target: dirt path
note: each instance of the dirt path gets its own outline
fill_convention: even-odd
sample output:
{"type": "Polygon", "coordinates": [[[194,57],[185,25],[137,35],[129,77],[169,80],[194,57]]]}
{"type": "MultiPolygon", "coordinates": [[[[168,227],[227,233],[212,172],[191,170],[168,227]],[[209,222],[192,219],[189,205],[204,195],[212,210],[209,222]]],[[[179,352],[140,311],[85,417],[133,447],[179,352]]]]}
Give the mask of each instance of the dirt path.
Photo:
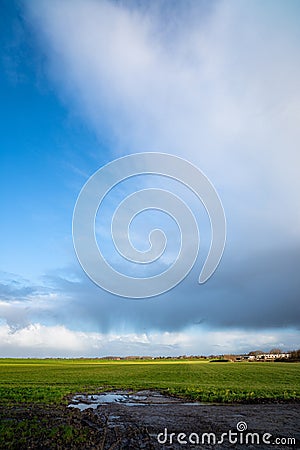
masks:
{"type": "MultiPolygon", "coordinates": [[[[247,432],[257,434],[253,439],[254,444],[246,448],[265,449],[277,449],[300,448],[300,409],[298,404],[280,404],[242,405],[215,405],[203,406],[183,405],[179,404],[136,406],[129,407],[121,404],[110,404],[99,407],[96,414],[106,414],[109,419],[109,425],[112,429],[116,428],[126,434],[126,429],[137,427],[139,429],[146,429],[151,439],[152,448],[159,449],[199,448],[204,449],[245,448],[245,445],[240,444],[241,433],[244,437],[245,442],[247,432]],[[223,436],[223,444],[208,445],[209,440],[213,444],[213,435],[208,436],[203,433],[214,433],[216,440],[220,442],[222,434],[230,431],[237,432],[237,423],[240,430],[247,427],[246,431],[231,435],[231,444],[228,437],[223,436]],[[286,440],[282,439],[280,445],[273,444],[276,438],[289,438],[290,436],[296,439],[295,445],[288,445],[286,440]],[[271,435],[265,435],[265,440],[271,444],[264,443],[262,438],[267,432],[271,435]],[[196,442],[199,435],[199,445],[191,445],[196,442]],[[178,443],[178,436],[180,441],[187,441],[187,443],[178,443]],[[186,436],[178,435],[184,432],[186,436]],[[234,442],[237,437],[239,442],[234,442]],[[158,434],[160,439],[158,443],[158,434]],[[168,438],[165,431],[167,430],[168,438]]],[[[250,435],[247,443],[253,442],[250,435]]]]}
{"type": "MultiPolygon", "coordinates": [[[[249,448],[266,449],[271,447],[275,449],[300,447],[300,411],[299,404],[224,405],[193,403],[172,397],[167,397],[157,392],[143,391],[136,393],[117,391],[116,392],[97,396],[75,396],[75,406],[82,409],[93,407],[92,418],[97,418],[101,421],[103,417],[107,417],[107,427],[110,434],[115,434],[116,441],[120,435],[126,438],[130,430],[139,430],[140,436],[139,448],[169,449],[190,448],[245,448],[247,442],[249,448]]],[[[138,443],[132,444],[132,449],[138,443]]]]}

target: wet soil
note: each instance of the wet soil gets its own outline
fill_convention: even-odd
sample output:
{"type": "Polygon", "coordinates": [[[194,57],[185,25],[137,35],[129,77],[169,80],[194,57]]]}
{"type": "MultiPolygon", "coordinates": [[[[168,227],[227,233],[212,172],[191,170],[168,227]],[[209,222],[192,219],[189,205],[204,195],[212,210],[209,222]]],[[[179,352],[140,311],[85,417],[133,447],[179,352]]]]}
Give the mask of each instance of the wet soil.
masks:
{"type": "Polygon", "coordinates": [[[0,421],[10,426],[14,423],[16,432],[11,441],[0,444],[1,449],[58,449],[62,450],[75,449],[85,450],[96,449],[106,450],[149,449],[248,449],[291,449],[300,448],[300,403],[285,403],[240,405],[236,404],[226,405],[191,403],[179,399],[163,396],[157,392],[142,391],[133,395],[129,392],[115,392],[111,400],[95,396],[90,397],[79,394],[69,401],[72,407],[43,405],[0,407],[0,421]],[[202,434],[213,433],[220,442],[222,433],[228,433],[230,429],[240,439],[245,439],[246,433],[257,433],[256,440],[251,443],[229,442],[225,436],[222,443],[213,444],[213,435],[209,444],[207,434],[201,444],[202,434]],[[33,432],[18,436],[19,424],[31,420],[38,425],[39,432],[33,432]],[[266,439],[270,444],[263,442],[262,438],[265,433],[269,434],[266,439]],[[295,444],[288,444],[288,438],[295,438],[295,444]],[[199,445],[190,441],[195,442],[199,435],[199,445]],[[181,442],[187,440],[187,444],[178,442],[178,435],[181,442]],[[86,406],[81,410],[78,406],[82,404],[86,406]]]}

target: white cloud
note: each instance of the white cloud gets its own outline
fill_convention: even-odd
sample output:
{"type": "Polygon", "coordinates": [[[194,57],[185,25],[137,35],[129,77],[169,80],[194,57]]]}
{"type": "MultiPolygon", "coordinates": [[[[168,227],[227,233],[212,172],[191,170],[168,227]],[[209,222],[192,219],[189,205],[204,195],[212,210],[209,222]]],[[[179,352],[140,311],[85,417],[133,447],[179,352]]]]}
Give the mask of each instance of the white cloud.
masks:
{"type": "Polygon", "coordinates": [[[173,356],[185,354],[221,354],[233,352],[247,352],[254,349],[268,350],[273,347],[280,347],[284,349],[298,346],[297,335],[292,329],[285,332],[274,330],[259,335],[254,332],[246,333],[237,329],[229,332],[199,330],[191,329],[189,333],[180,332],[143,333],[139,334],[133,333],[122,334],[114,333],[105,334],[71,330],[62,325],[46,326],[39,323],[34,323],[15,331],[6,324],[0,325],[0,351],[2,357],[20,357],[25,355],[29,357],[98,357],[112,355],[124,356],[129,355],[141,355],[156,356],[160,355],[173,356]]]}

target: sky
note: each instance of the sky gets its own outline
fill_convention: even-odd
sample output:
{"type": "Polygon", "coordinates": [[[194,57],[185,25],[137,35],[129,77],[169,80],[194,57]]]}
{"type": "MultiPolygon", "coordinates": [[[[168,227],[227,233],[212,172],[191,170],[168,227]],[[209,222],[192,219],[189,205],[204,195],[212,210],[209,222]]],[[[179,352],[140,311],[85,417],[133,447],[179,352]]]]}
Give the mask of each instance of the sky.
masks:
{"type": "MultiPolygon", "coordinates": [[[[300,156],[299,152],[300,136],[300,4],[295,0],[252,1],[214,0],[164,0],[151,2],[111,0],[0,0],[0,115],[1,250],[0,255],[0,357],[93,357],[109,355],[175,355],[243,353],[258,349],[280,348],[284,351],[299,348],[300,290],[300,156]],[[209,221],[203,205],[179,184],[154,175],[139,176],[127,181],[110,192],[97,216],[96,225],[97,242],[109,262],[128,275],[137,269],[116,255],[111,238],[110,223],[115,209],[126,196],[146,186],[166,188],[185,199],[197,219],[200,232],[200,251],[193,269],[185,279],[170,291],[152,298],[136,299],[117,297],[94,284],[85,273],[77,260],[72,241],[72,215],[79,192],[92,174],[116,158],[141,152],[163,152],[186,159],[200,169],[214,185],[222,201],[227,220],[227,241],[221,263],[211,278],[201,286],[197,283],[210,243],[209,221]]],[[[132,242],[141,250],[147,249],[149,231],[164,225],[168,239],[167,252],[155,268],[142,267],[138,276],[148,276],[170,265],[180,246],[176,225],[160,211],[148,211],[138,216],[132,230],[132,242]]]]}

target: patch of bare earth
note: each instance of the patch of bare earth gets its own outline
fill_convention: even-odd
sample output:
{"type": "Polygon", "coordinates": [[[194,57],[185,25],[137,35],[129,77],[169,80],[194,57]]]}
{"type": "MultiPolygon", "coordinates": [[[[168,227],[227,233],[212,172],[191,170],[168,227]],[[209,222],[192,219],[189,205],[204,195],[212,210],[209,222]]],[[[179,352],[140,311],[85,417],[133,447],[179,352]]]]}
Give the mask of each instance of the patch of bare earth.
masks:
{"type": "Polygon", "coordinates": [[[78,449],[82,450],[97,449],[105,450],[148,449],[241,449],[245,448],[258,449],[291,449],[300,448],[300,412],[299,403],[249,404],[220,405],[187,403],[183,400],[166,397],[147,391],[135,394],[135,401],[103,403],[96,405],[86,403],[86,409],[68,408],[61,406],[52,407],[43,405],[4,407],[0,408],[1,421],[18,423],[31,417],[43,426],[49,429],[60,430],[56,436],[45,432],[27,437],[27,441],[15,447],[7,445],[4,449],[78,449]],[[259,438],[259,443],[249,441],[247,445],[237,442],[231,443],[225,436],[223,442],[218,444],[223,433],[237,432],[237,423],[246,423],[247,430],[237,433],[240,440],[240,434],[255,433],[259,438]],[[75,429],[77,434],[63,436],[63,429],[75,429]],[[263,442],[262,438],[267,432],[269,444],[263,442]],[[295,444],[288,444],[288,438],[295,438],[295,444]],[[202,444],[201,440],[204,433],[214,433],[205,436],[202,444]],[[188,441],[196,442],[196,434],[200,440],[198,444],[188,441]],[[213,442],[213,435],[216,436],[216,443],[213,442]],[[178,443],[178,439],[187,443],[178,443]]]}

